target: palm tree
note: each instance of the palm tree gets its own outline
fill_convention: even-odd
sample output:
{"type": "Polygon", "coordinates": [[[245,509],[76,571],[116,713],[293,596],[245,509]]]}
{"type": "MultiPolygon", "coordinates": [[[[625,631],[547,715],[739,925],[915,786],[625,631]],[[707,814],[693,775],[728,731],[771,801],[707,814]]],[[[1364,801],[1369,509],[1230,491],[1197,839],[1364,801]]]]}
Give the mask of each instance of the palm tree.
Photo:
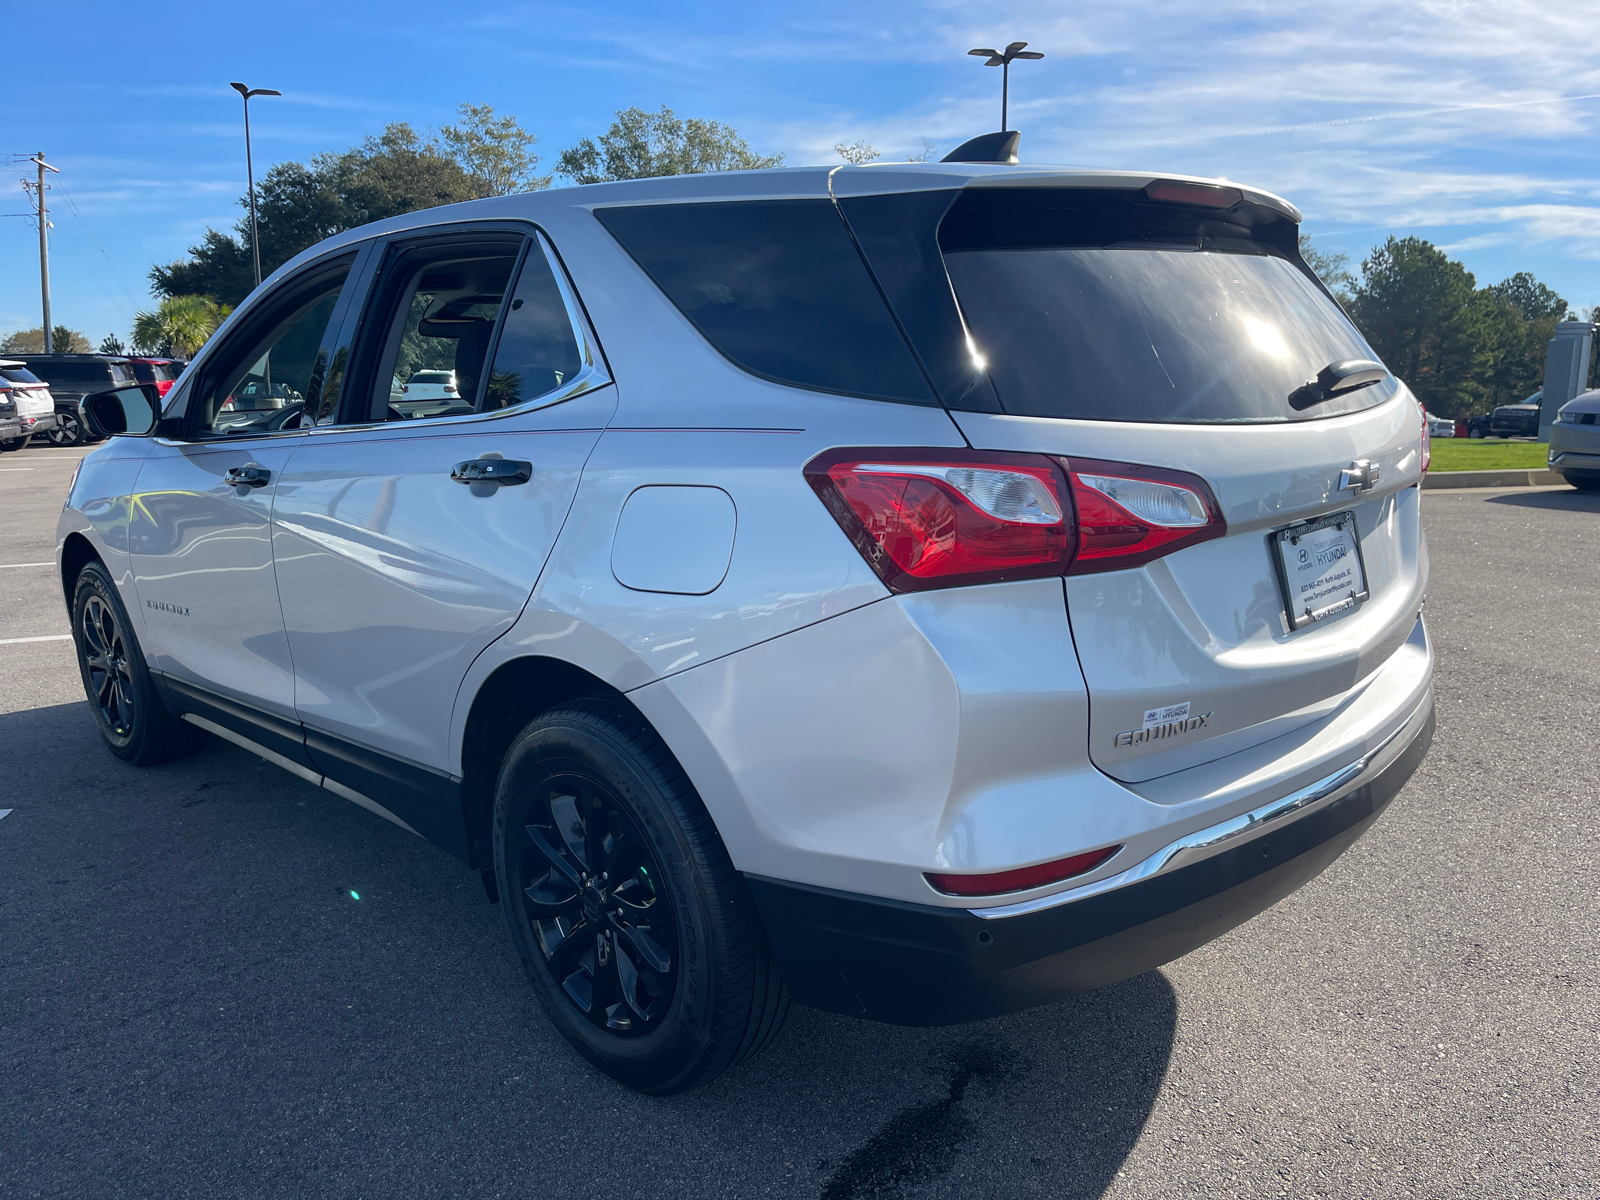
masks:
{"type": "Polygon", "coordinates": [[[164,298],[154,312],[143,311],[136,314],[133,329],[133,342],[136,350],[191,359],[215,331],[231,310],[207,296],[180,295],[164,298]]]}

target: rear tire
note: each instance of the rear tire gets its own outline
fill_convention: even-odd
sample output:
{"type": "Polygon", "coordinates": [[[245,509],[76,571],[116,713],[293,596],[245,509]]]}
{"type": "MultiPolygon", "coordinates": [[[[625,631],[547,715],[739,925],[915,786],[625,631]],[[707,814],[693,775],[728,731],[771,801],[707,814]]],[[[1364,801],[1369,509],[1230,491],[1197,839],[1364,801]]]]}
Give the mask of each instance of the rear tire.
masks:
{"type": "Polygon", "coordinates": [[[1564,477],[1567,483],[1579,491],[1589,492],[1600,491],[1600,475],[1590,475],[1584,476],[1568,475],[1564,477]]]}
{"type": "Polygon", "coordinates": [[[193,752],[207,739],[204,731],[172,717],[155,687],[127,613],[106,568],[97,561],[86,564],[76,580],[72,609],[72,631],[85,692],[101,734],[112,754],[136,766],[149,766],[193,752]]]}
{"type": "Polygon", "coordinates": [[[545,1011],[574,1048],[603,1072],[636,1091],[663,1096],[701,1085],[760,1050],[780,1028],[791,1005],[754,906],[703,804],[667,747],[637,713],[613,699],[576,700],[533,721],[505,755],[496,789],[493,828],[496,882],[517,951],[545,1011]]]}
{"type": "Polygon", "coordinates": [[[16,452],[29,445],[31,435],[14,438],[0,440],[0,452],[16,452]]]}
{"type": "Polygon", "coordinates": [[[51,445],[69,447],[83,444],[87,439],[87,431],[77,414],[59,410],[57,414],[58,422],[57,428],[48,432],[45,436],[51,445]]]}

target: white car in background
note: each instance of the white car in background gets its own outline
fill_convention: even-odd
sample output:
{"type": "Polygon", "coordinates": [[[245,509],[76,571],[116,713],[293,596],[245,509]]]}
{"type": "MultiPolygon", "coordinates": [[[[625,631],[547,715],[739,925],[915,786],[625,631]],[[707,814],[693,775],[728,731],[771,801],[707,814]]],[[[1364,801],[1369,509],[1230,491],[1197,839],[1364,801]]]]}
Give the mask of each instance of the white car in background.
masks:
{"type": "Polygon", "coordinates": [[[1431,439],[1452,438],[1456,436],[1456,422],[1452,419],[1439,417],[1424,409],[1424,415],[1431,439]]]}
{"type": "Polygon", "coordinates": [[[10,359],[0,359],[0,391],[16,403],[21,430],[20,436],[0,441],[0,450],[11,451],[23,448],[33,434],[46,434],[56,429],[58,422],[54,399],[47,384],[30,371],[25,363],[10,359]]]}

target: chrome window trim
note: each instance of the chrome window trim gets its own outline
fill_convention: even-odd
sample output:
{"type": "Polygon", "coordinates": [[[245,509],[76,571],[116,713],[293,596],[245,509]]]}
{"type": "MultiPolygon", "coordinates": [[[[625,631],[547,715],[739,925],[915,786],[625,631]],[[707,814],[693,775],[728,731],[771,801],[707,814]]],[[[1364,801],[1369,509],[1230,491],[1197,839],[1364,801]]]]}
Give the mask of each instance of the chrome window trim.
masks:
{"type": "MultiPolygon", "coordinates": [[[[449,416],[430,417],[400,421],[388,420],[314,426],[297,432],[320,436],[356,431],[392,430],[407,431],[504,419],[543,409],[609,385],[613,382],[598,352],[598,342],[570,284],[564,268],[542,229],[534,226],[532,230],[535,245],[544,256],[558,287],[570,326],[579,346],[582,364],[578,373],[558,388],[512,407],[485,412],[477,411],[449,416]]],[[[498,352],[499,338],[498,333],[490,353],[490,369],[493,364],[493,354],[498,352]]]]}
{"type": "Polygon", "coordinates": [[[1390,765],[1421,731],[1433,706],[1431,686],[1423,701],[1400,727],[1359,759],[1306,786],[1276,800],[1173,841],[1134,866],[1119,873],[1076,888],[1012,904],[969,910],[973,915],[986,919],[1007,917],[1040,911],[1111,891],[1192,865],[1248,842],[1287,821],[1303,818],[1357,789],[1390,765]]]}

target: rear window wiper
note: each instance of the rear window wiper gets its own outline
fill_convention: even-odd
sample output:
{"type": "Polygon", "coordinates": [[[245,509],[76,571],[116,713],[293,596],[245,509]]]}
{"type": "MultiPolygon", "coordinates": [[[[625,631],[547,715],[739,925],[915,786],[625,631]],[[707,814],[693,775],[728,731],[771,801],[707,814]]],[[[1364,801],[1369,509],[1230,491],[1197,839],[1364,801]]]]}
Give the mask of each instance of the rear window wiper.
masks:
{"type": "Polygon", "coordinates": [[[1366,359],[1337,360],[1324,368],[1315,379],[1309,381],[1289,395],[1288,402],[1294,410],[1302,410],[1337,396],[1343,395],[1381,382],[1389,377],[1389,372],[1381,363],[1366,359]]]}

